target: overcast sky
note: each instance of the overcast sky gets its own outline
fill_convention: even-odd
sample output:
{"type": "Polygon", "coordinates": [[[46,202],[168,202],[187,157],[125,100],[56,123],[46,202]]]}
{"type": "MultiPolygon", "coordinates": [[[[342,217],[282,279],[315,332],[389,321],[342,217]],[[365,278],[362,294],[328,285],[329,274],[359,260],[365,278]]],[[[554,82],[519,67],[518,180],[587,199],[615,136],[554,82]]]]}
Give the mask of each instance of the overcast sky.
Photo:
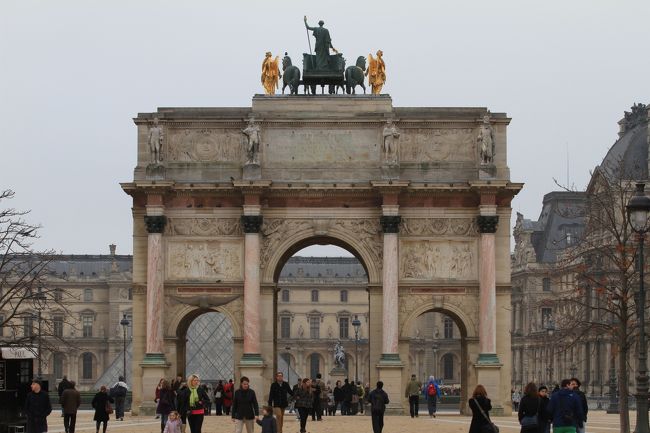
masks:
{"type": "Polygon", "coordinates": [[[308,49],[303,14],[313,26],[321,18],[330,31],[334,46],[350,60],[382,48],[387,66],[387,83],[383,90],[391,95],[395,106],[484,106],[495,112],[505,112],[513,119],[508,131],[508,158],[512,181],[526,183],[512,208],[536,220],[544,193],[556,189],[552,178],[567,183],[567,153],[571,184],[583,189],[590,174],[617,137],[617,122],[634,102],[650,103],[650,53],[650,1],[520,1],[324,1],[316,2],[294,1],[56,1],[4,0],[0,1],[0,187],[16,190],[11,206],[32,210],[28,220],[43,225],[37,246],[67,253],[108,253],[108,243],[116,243],[120,254],[132,253],[130,198],[120,190],[119,182],[131,181],[136,155],[136,129],[131,119],[139,112],[155,111],[157,107],[184,106],[250,106],[252,95],[264,91],[259,83],[260,65],[267,49],[275,55],[288,51],[296,64],[308,49]]]}

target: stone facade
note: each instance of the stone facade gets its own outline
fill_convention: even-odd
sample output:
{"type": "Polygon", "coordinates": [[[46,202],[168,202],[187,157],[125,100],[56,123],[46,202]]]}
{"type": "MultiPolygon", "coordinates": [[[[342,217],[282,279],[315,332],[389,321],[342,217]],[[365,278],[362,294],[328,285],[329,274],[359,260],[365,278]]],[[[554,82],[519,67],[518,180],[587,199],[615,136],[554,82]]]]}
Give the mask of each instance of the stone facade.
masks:
{"type": "MultiPolygon", "coordinates": [[[[494,150],[488,164],[479,160],[478,136],[488,110],[484,108],[393,108],[390,96],[255,96],[251,108],[167,108],[138,115],[138,159],[133,181],[121,185],[133,199],[134,235],[134,406],[145,413],[153,408],[145,396],[161,376],[167,376],[184,363],[182,325],[202,311],[201,299],[230,317],[235,337],[236,376],[247,374],[256,389],[267,389],[274,370],[277,351],[275,300],[280,272],[289,257],[307,245],[328,243],[344,247],[359,259],[367,274],[370,383],[382,378],[390,395],[401,395],[408,375],[409,343],[414,321],[424,313],[437,310],[452,317],[459,329],[463,346],[460,365],[465,392],[480,382],[487,386],[497,413],[509,413],[510,357],[510,315],[499,314],[510,307],[509,227],[497,221],[509,221],[511,200],[523,185],[510,182],[506,158],[506,128],[510,120],[502,113],[491,113],[489,120],[494,150]],[[259,154],[251,165],[242,151],[247,143],[242,131],[253,117],[259,126],[259,154]],[[153,164],[147,141],[155,117],[163,128],[162,163],[153,164]],[[397,156],[386,162],[382,132],[390,119],[400,134],[390,145],[397,156]],[[155,216],[164,229],[144,223],[155,216]],[[188,298],[200,298],[197,304],[189,304],[188,298]]],[[[395,400],[388,409],[399,412],[407,402],[395,400]]]]}

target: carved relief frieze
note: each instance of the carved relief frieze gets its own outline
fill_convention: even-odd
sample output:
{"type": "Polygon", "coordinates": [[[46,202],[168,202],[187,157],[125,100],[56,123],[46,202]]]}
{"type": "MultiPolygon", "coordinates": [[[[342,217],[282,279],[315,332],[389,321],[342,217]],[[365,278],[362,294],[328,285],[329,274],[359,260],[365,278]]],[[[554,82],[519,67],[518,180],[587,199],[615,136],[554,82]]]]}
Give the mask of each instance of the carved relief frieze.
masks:
{"type": "Polygon", "coordinates": [[[404,236],[476,236],[478,232],[475,218],[402,218],[400,232],[404,236]]]}
{"type": "Polygon", "coordinates": [[[242,230],[239,218],[227,218],[223,219],[215,218],[170,218],[168,221],[166,235],[191,236],[242,236],[242,230]]]}
{"type": "Polygon", "coordinates": [[[236,163],[243,161],[244,155],[243,153],[244,147],[243,137],[240,130],[236,129],[205,128],[199,129],[187,128],[185,129],[170,129],[167,141],[166,160],[172,162],[205,162],[212,161],[236,163]]]}
{"type": "Polygon", "coordinates": [[[351,219],[337,220],[333,223],[333,227],[348,233],[354,238],[358,239],[360,243],[366,246],[377,266],[380,267],[383,259],[383,248],[382,233],[379,219],[375,218],[369,219],[362,218],[358,219],[351,219]]]}
{"type": "Polygon", "coordinates": [[[477,279],[477,261],[476,244],[472,242],[434,241],[402,241],[400,249],[400,277],[404,279],[424,280],[441,279],[451,279],[466,280],[477,279]]]}
{"type": "Polygon", "coordinates": [[[276,251],[281,242],[292,235],[290,234],[312,228],[312,224],[311,220],[303,219],[264,219],[261,231],[262,235],[262,242],[260,254],[260,265],[263,269],[268,263],[272,254],[276,251]]]}
{"type": "Polygon", "coordinates": [[[476,146],[474,129],[468,128],[430,129],[418,128],[412,129],[403,129],[400,142],[400,157],[402,162],[447,162],[451,161],[460,162],[467,162],[476,160],[476,146]]]}
{"type": "Polygon", "coordinates": [[[217,279],[228,280],[242,280],[242,243],[235,241],[170,241],[168,245],[167,258],[168,262],[167,269],[167,278],[173,280],[213,280],[217,279]]]}

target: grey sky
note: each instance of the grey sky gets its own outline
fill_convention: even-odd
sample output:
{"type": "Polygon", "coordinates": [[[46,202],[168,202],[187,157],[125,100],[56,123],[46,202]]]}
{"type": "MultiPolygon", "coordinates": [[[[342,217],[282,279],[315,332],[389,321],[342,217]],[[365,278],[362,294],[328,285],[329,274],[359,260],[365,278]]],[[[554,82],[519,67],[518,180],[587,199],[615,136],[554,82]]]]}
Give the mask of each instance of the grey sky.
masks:
{"type": "Polygon", "coordinates": [[[37,246],[67,253],[108,253],[108,243],[118,243],[118,253],[131,253],[131,203],[117,183],[131,180],[135,161],[136,130],[131,120],[138,112],[154,111],[158,106],[249,106],[252,95],[263,91],[259,82],[261,60],[268,49],[277,55],[287,51],[297,65],[308,48],[302,17],[307,14],[311,25],[323,18],[336,46],[351,63],[357,56],[383,49],[388,78],[384,91],[391,94],[395,106],[487,106],[491,111],[507,112],[513,119],[509,131],[509,162],[512,180],[527,183],[513,204],[513,210],[537,219],[543,194],[554,189],[553,176],[566,183],[568,148],[572,183],[581,188],[616,138],[617,122],[633,102],[650,102],[648,39],[650,12],[649,1],[429,1],[351,2],[257,1],[224,2],[208,1],[53,1],[5,0],[0,3],[0,129],[1,156],[0,187],[15,189],[14,207],[33,210],[28,220],[44,225],[37,246]]]}

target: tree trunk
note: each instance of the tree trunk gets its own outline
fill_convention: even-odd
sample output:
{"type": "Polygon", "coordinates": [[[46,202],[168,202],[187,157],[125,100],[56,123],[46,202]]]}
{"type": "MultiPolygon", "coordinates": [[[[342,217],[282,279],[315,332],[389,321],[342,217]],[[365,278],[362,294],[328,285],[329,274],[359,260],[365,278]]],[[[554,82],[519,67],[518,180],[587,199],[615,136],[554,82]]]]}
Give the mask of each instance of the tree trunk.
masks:
{"type": "Polygon", "coordinates": [[[619,403],[620,429],[621,433],[630,433],[629,406],[629,388],[628,379],[629,375],[628,368],[628,362],[629,346],[623,342],[620,347],[618,354],[618,361],[619,365],[618,374],[619,403]]]}

